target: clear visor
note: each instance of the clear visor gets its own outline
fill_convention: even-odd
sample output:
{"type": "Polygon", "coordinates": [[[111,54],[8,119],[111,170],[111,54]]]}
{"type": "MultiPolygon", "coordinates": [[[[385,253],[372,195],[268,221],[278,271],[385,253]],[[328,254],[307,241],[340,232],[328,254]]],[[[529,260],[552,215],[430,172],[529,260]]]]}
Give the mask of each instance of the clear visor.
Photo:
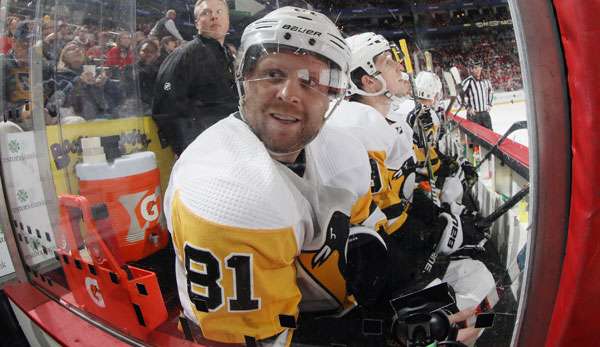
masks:
{"type": "Polygon", "coordinates": [[[338,100],[344,96],[348,85],[348,76],[337,65],[322,57],[309,52],[285,50],[274,51],[262,50],[259,57],[247,57],[246,62],[253,65],[245,69],[244,78],[240,81],[260,84],[256,87],[262,88],[291,86],[298,87],[297,91],[303,93],[307,98],[325,96],[332,100],[338,100]]]}

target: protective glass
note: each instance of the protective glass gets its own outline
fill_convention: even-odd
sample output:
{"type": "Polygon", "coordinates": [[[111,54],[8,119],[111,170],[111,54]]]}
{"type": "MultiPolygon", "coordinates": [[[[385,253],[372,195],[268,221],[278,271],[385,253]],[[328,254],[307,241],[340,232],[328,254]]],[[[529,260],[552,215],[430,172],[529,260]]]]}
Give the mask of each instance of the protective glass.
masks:
{"type": "MultiPolygon", "coordinates": [[[[257,63],[252,70],[244,74],[244,79],[241,81],[257,83],[263,88],[281,86],[291,79],[297,82],[306,93],[308,97],[315,97],[324,96],[328,97],[330,101],[338,100],[344,96],[348,85],[348,76],[337,65],[330,62],[327,68],[317,68],[314,66],[296,67],[292,67],[287,64],[284,58],[276,62],[263,65],[257,63]]],[[[262,50],[262,54],[259,59],[247,58],[256,61],[269,55],[274,56],[281,52],[266,53],[262,50]]],[[[304,56],[317,56],[310,53],[294,51],[293,54],[304,56]]],[[[324,58],[320,57],[318,58],[324,60],[324,58]]]]}

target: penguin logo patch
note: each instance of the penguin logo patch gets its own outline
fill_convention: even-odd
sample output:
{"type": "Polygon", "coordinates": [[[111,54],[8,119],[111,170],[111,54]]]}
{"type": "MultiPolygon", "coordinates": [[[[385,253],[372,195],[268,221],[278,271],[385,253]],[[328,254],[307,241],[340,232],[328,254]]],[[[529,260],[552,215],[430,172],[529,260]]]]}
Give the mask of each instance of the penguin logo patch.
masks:
{"type": "Polygon", "coordinates": [[[166,91],[170,91],[172,88],[172,86],[170,82],[166,82],[164,85],[163,89],[166,91]]]}

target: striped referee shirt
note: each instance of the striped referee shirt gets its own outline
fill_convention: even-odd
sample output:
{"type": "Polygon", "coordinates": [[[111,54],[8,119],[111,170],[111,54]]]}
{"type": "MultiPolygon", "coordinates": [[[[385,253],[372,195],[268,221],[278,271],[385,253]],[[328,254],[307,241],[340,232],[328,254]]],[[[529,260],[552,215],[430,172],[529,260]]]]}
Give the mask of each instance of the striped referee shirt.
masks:
{"type": "Polygon", "coordinates": [[[480,112],[487,111],[487,106],[492,107],[493,91],[490,81],[486,79],[477,80],[471,75],[462,81],[461,85],[463,92],[463,104],[468,108],[472,108],[476,112],[480,112]]]}

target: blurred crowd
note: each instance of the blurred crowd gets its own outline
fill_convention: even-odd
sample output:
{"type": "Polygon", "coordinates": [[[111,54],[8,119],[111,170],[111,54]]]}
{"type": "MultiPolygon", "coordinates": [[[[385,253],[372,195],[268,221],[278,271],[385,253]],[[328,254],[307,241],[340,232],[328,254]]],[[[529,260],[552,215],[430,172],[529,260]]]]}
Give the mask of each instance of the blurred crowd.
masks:
{"type": "Polygon", "coordinates": [[[480,35],[473,37],[467,41],[463,40],[459,43],[433,49],[434,64],[446,68],[453,66],[458,67],[464,79],[468,74],[467,67],[469,62],[477,61],[482,63],[484,77],[491,81],[493,88],[497,91],[512,91],[522,89],[523,85],[519,60],[516,43],[514,37],[507,37],[488,35],[480,35]]]}
{"type": "MultiPolygon", "coordinates": [[[[91,25],[75,25],[66,21],[56,20],[46,16],[43,20],[40,32],[43,51],[44,109],[48,124],[75,122],[101,118],[110,119],[150,113],[156,77],[161,64],[169,54],[185,42],[170,35],[159,37],[151,35],[153,24],[146,23],[138,25],[135,32],[91,25]]],[[[434,56],[434,64],[444,67],[458,66],[466,77],[466,62],[477,60],[484,63],[484,72],[496,90],[510,91],[522,88],[519,61],[514,37],[495,37],[491,35],[479,35],[466,40],[462,37],[458,41],[430,48],[434,56]]],[[[5,35],[0,37],[0,53],[4,55],[3,62],[5,103],[3,109],[5,119],[12,119],[25,128],[31,127],[30,113],[29,58],[32,45],[37,39],[32,21],[16,16],[9,16],[6,20],[5,35]]],[[[340,22],[346,34],[372,29],[373,21],[367,20],[363,23],[358,20],[346,23],[340,22]]],[[[441,26],[464,20],[464,16],[458,15],[450,17],[432,15],[431,20],[441,26]]],[[[377,22],[379,30],[397,29],[400,24],[395,20],[377,22]]],[[[503,19],[505,14],[494,13],[478,20],[503,19]]],[[[235,56],[235,45],[227,42],[231,54],[235,56]]],[[[400,25],[414,26],[413,18],[400,25]]]]}
{"type": "MultiPolygon", "coordinates": [[[[62,21],[56,22],[45,16],[41,29],[42,55],[41,60],[44,89],[44,108],[47,123],[54,124],[60,118],[62,122],[74,122],[102,118],[107,119],[125,117],[150,112],[154,83],[160,64],[182,41],[171,36],[159,37],[149,35],[151,27],[143,26],[137,32],[103,28],[91,25],[75,25],[62,21]]],[[[31,88],[29,58],[35,42],[40,42],[36,36],[33,21],[15,16],[7,17],[5,35],[0,38],[0,53],[4,55],[3,63],[4,81],[3,89],[5,94],[4,117],[15,121],[24,128],[31,127],[30,116],[31,88]]]]}

